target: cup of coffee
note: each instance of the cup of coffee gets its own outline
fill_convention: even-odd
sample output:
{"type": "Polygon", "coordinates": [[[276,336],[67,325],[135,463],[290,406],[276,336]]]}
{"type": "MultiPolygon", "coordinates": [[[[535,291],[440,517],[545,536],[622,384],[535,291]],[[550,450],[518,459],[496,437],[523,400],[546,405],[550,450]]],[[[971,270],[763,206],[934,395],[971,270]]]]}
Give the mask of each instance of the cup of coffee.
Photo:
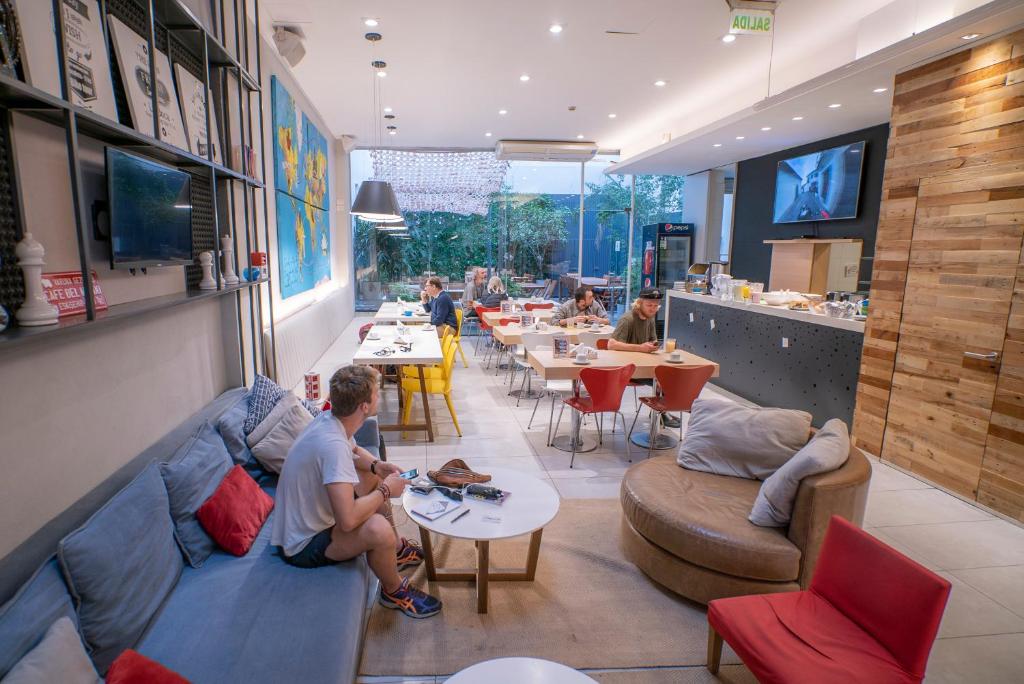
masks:
{"type": "Polygon", "coordinates": [[[540,331],[546,331],[548,327],[547,323],[542,321],[538,321],[536,325],[537,330],[540,331]]]}
{"type": "Polygon", "coordinates": [[[673,350],[669,355],[670,360],[677,362],[682,360],[682,353],[678,350],[673,350]]]}
{"type": "Polygon", "coordinates": [[[588,354],[586,348],[582,348],[576,352],[576,361],[580,363],[584,363],[588,361],[588,354]]]}

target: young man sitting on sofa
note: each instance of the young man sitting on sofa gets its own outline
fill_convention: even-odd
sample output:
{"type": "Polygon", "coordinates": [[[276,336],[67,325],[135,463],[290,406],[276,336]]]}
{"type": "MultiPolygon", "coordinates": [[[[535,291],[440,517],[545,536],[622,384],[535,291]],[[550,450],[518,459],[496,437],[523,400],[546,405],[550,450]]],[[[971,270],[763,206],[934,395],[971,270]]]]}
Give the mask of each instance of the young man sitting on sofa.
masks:
{"type": "Polygon", "coordinates": [[[397,535],[390,519],[390,498],[401,494],[407,481],[398,476],[402,469],[391,463],[380,461],[353,442],[352,437],[367,418],[377,413],[379,375],[371,367],[347,366],[335,372],[330,381],[330,409],[314,419],[298,437],[288,452],[277,486],[272,544],[281,546],[286,562],[298,567],[312,568],[349,560],[365,552],[371,569],[381,582],[380,604],[387,608],[397,609],[414,618],[425,618],[439,613],[442,605],[439,600],[413,587],[397,572],[421,564],[424,555],[418,545],[397,535]]]}

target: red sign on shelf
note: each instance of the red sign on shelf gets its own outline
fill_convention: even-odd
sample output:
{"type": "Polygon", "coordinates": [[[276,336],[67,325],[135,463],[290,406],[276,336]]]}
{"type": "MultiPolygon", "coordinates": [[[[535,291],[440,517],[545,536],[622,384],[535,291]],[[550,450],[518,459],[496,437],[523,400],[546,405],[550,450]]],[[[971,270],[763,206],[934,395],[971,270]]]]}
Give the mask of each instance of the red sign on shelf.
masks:
{"type": "MultiPolygon", "coordinates": [[[[81,271],[68,271],[42,274],[42,284],[47,301],[51,304],[58,307],[60,317],[80,314],[86,311],[81,271]]],[[[102,292],[95,271],[91,272],[95,309],[99,311],[106,310],[108,305],[102,292]]]]}

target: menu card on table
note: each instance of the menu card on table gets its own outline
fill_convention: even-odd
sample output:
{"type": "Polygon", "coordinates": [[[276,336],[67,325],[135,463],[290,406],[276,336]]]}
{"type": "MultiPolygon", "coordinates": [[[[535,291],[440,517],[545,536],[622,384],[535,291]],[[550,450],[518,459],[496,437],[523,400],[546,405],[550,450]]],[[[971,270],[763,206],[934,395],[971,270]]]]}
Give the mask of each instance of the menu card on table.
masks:
{"type": "Polygon", "coordinates": [[[564,337],[560,336],[553,338],[553,354],[554,358],[564,357],[568,356],[568,339],[564,337]]]}

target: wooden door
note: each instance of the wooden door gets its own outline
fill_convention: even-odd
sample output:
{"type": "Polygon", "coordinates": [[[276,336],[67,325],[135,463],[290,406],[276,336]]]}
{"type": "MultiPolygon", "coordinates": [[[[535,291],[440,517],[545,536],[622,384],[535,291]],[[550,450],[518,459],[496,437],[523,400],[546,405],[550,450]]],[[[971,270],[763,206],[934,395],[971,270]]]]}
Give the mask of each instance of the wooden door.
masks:
{"type": "Polygon", "coordinates": [[[972,498],[977,498],[989,434],[994,400],[1022,244],[1024,200],[1019,197],[1024,180],[1020,162],[1005,162],[952,171],[920,179],[889,409],[881,456],[942,486],[972,498]],[[978,358],[994,353],[994,359],[978,358]]]}

